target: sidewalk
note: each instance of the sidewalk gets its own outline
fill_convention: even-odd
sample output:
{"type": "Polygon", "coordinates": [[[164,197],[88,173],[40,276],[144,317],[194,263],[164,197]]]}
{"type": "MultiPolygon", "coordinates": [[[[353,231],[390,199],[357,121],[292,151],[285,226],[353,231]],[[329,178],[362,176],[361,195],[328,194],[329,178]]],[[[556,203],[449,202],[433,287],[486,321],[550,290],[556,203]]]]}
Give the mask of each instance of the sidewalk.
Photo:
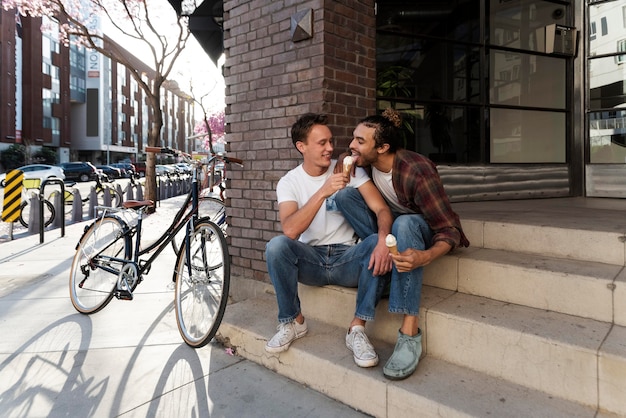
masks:
{"type": "MultiPolygon", "coordinates": [[[[0,341],[0,409],[5,417],[58,417],[62,416],[101,417],[273,416],[346,417],[363,417],[361,413],[247,360],[240,358],[214,342],[200,349],[192,349],[182,342],[175,322],[171,279],[175,256],[172,250],[164,251],[135,293],[133,302],[114,300],[101,312],[88,316],[77,313],[72,306],[68,294],[68,278],[76,243],[90,220],[66,226],[65,237],[61,237],[60,229],[46,231],[44,243],[40,244],[38,234],[0,242],[0,341]]],[[[180,196],[162,201],[156,212],[145,219],[147,239],[156,237],[166,228],[185,196],[180,196]]]]}

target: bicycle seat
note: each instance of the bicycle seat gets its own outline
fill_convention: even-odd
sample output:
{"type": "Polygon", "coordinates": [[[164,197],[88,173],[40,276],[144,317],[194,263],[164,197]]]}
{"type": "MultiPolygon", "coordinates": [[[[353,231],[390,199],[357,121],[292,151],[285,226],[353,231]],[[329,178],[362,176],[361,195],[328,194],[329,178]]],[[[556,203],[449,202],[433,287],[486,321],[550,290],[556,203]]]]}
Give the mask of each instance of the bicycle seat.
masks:
{"type": "Polygon", "coordinates": [[[140,201],[136,200],[129,200],[122,203],[122,206],[127,209],[140,209],[146,207],[153,207],[155,203],[151,200],[144,200],[140,201]]]}

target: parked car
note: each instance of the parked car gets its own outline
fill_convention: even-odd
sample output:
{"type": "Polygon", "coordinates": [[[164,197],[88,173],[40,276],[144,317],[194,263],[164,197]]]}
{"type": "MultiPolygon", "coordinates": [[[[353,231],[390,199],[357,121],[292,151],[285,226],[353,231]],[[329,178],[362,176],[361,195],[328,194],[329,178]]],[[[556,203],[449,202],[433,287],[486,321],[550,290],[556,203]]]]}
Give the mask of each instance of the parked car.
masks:
{"type": "Polygon", "coordinates": [[[92,180],[95,180],[98,172],[95,166],[89,162],[70,162],[66,163],[61,163],[60,165],[63,169],[67,180],[74,180],[84,182],[92,180]]]}
{"type": "Polygon", "coordinates": [[[191,174],[193,167],[191,164],[182,162],[180,163],[176,163],[175,166],[181,174],[191,174]]]}
{"type": "MultiPolygon", "coordinates": [[[[18,168],[16,168],[24,173],[24,180],[34,179],[38,179],[42,181],[46,179],[55,177],[64,180],[65,176],[63,169],[60,167],[50,165],[42,164],[33,164],[31,165],[26,165],[18,168]]],[[[4,187],[5,183],[6,173],[2,173],[4,174],[0,174],[0,186],[4,187]]]]}
{"type": "Polygon", "coordinates": [[[99,165],[95,167],[100,170],[110,179],[116,179],[121,178],[126,176],[126,172],[121,172],[123,171],[119,168],[109,165],[99,165]]]}
{"type": "Polygon", "coordinates": [[[136,172],[139,177],[145,177],[146,165],[145,161],[141,162],[134,162],[133,164],[135,167],[136,172]]]}
{"type": "Polygon", "coordinates": [[[118,168],[124,171],[124,177],[130,177],[135,175],[136,173],[135,166],[131,163],[117,162],[119,163],[114,163],[110,164],[110,166],[118,168]]]}
{"type": "Polygon", "coordinates": [[[156,164],[158,165],[155,165],[155,169],[156,175],[158,175],[163,176],[161,175],[170,176],[175,176],[179,174],[177,169],[174,165],[170,164],[164,165],[160,164],[156,164]]]}

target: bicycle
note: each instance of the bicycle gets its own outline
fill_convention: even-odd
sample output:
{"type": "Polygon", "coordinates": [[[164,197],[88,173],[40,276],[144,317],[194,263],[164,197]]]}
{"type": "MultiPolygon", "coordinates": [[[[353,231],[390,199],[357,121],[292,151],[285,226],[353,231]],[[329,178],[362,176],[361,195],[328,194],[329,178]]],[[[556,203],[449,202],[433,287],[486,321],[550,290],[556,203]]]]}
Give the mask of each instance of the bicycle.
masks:
{"type": "MultiPolygon", "coordinates": [[[[211,154],[204,167],[202,183],[198,182],[199,204],[199,213],[201,217],[207,217],[222,228],[224,235],[227,236],[226,208],[224,198],[224,192],[226,188],[226,178],[224,169],[219,181],[215,181],[215,175],[214,173],[217,162],[222,162],[224,165],[233,163],[242,166],[243,160],[218,154],[211,154]],[[213,189],[219,186],[220,194],[214,194],[213,189]]],[[[174,251],[177,253],[183,238],[180,233],[172,238],[172,244],[174,251]]]]}
{"type": "MultiPolygon", "coordinates": [[[[204,162],[196,160],[192,176],[192,186],[184,203],[165,232],[153,243],[141,250],[142,222],[145,211],[155,203],[151,201],[128,201],[123,203],[122,208],[111,208],[103,213],[101,217],[89,225],[78,242],[70,273],[69,285],[71,302],[77,311],[84,314],[92,314],[102,309],[115,297],[122,300],[133,300],[133,292],[149,271],[153,262],[170,243],[176,233],[184,229],[185,237],[177,254],[172,279],[175,285],[175,309],[178,329],[185,343],[196,348],[206,345],[215,335],[223,317],[227,302],[230,279],[230,262],[226,239],[220,227],[209,219],[198,216],[198,171],[204,162]]],[[[194,162],[187,154],[168,148],[146,147],[146,152],[165,153],[179,156],[194,162]]]]}
{"type": "MultiPolygon", "coordinates": [[[[95,180],[96,183],[94,189],[96,193],[96,200],[97,198],[96,206],[109,206],[107,200],[107,192],[110,199],[110,206],[115,207],[120,207],[123,201],[123,198],[120,192],[114,187],[106,183],[111,183],[107,176],[101,174],[97,174],[95,180]]],[[[74,200],[74,193],[67,189],[64,194],[64,205],[72,207],[74,200]]],[[[81,199],[82,204],[89,202],[90,196],[81,199]]],[[[65,184],[69,187],[75,186],[76,182],[69,182],[65,184]]]]}
{"type": "MultiPolygon", "coordinates": [[[[23,227],[28,228],[29,226],[30,215],[31,209],[30,200],[27,195],[27,190],[35,189],[39,190],[41,182],[41,179],[25,179],[22,184],[23,188],[23,200],[20,206],[20,213],[18,219],[20,223],[23,227]]],[[[43,212],[44,210],[44,227],[47,227],[52,224],[56,215],[54,205],[48,200],[44,198],[43,212]]]]}

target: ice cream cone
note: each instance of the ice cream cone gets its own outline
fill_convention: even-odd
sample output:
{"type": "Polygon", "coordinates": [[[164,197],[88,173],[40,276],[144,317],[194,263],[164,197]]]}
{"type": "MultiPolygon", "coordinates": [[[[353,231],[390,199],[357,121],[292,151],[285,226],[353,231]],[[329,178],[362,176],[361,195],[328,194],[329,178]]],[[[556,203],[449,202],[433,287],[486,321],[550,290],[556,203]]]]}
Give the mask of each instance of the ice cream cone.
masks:
{"type": "Polygon", "coordinates": [[[343,160],[343,171],[344,175],[349,175],[353,165],[354,161],[352,156],[346,156],[343,160]]]}
{"type": "Polygon", "coordinates": [[[392,234],[388,234],[386,237],[386,245],[389,249],[390,253],[395,255],[399,254],[397,247],[397,243],[396,239],[392,234]]]}

